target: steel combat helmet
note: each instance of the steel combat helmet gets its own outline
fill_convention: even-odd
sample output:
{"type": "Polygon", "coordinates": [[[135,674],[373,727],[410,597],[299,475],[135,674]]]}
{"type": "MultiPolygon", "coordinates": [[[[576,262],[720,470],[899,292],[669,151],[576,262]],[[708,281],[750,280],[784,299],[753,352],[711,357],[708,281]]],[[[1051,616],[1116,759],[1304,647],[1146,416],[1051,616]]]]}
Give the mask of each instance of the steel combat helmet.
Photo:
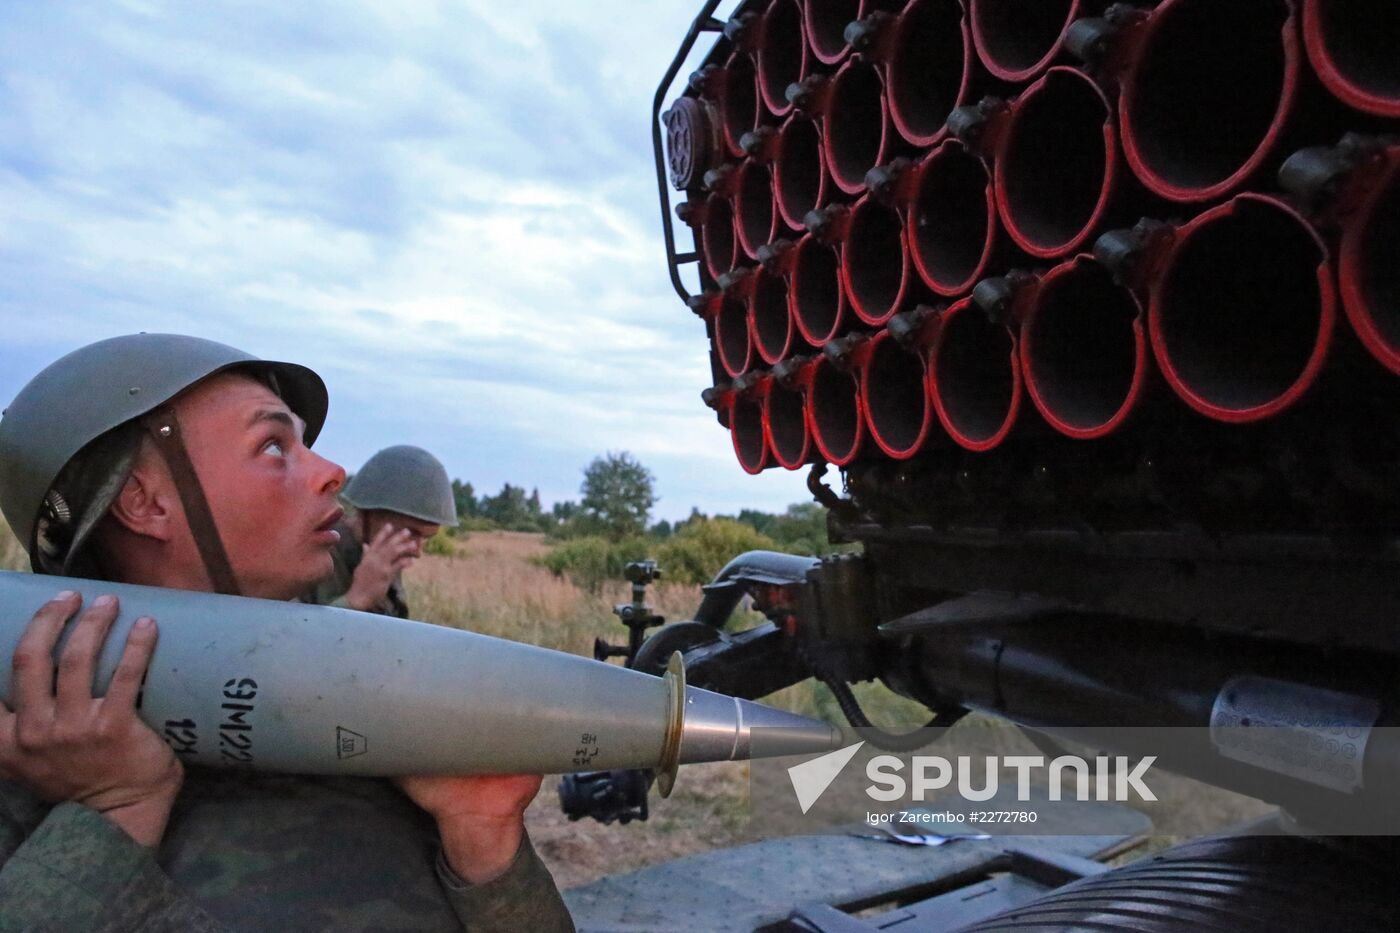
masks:
{"type": "Polygon", "coordinates": [[[373,455],[353,477],[341,497],[359,511],[382,510],[400,513],[423,521],[445,526],[458,525],[455,500],[447,473],[441,462],[426,450],[412,445],[398,445],[386,448],[373,455]]]}
{"type": "Polygon", "coordinates": [[[309,447],[320,431],[327,413],[327,392],[319,375],[300,365],[262,360],[244,351],[213,341],[181,335],[143,333],[107,339],[85,346],[57,360],[31,379],[0,417],[0,509],[29,554],[35,572],[71,573],[87,538],[124,483],[142,436],[152,437],[170,467],[202,557],[218,590],[237,591],[203,495],[181,439],[178,422],[166,403],[201,380],[231,369],[244,369],[266,381],[305,423],[304,441],[309,447]]]}

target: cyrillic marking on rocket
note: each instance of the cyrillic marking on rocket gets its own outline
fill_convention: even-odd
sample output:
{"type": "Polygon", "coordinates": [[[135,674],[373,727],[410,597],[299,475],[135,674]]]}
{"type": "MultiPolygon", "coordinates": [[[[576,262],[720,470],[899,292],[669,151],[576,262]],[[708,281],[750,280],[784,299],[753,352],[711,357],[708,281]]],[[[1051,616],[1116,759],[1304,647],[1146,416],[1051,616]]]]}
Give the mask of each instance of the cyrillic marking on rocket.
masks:
{"type": "Polygon", "coordinates": [[[246,718],[255,708],[252,701],[256,698],[258,690],[257,682],[251,678],[229,679],[224,685],[223,696],[226,700],[220,705],[226,717],[219,727],[220,758],[227,764],[249,768],[253,762],[253,746],[252,725],[246,718]]]}
{"type": "Polygon", "coordinates": [[[597,743],[597,733],[581,733],[579,746],[575,750],[572,764],[579,767],[587,767],[599,753],[600,749],[597,743]]]}
{"type": "Polygon", "coordinates": [[[192,719],[187,718],[178,720],[166,720],[164,724],[164,738],[176,755],[185,758],[192,758],[197,757],[197,723],[192,719]]]}

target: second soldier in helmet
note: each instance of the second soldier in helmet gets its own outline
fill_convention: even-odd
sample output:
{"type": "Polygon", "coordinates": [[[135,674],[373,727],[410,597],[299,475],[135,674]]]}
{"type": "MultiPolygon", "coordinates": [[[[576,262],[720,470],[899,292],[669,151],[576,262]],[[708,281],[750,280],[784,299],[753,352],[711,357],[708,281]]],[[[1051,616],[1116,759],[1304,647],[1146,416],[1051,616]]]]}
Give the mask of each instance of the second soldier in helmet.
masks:
{"type": "Polygon", "coordinates": [[[356,510],[337,526],[341,539],[332,551],[334,570],[310,595],[307,601],[408,618],[410,613],[401,572],[422,554],[424,543],[443,528],[457,525],[455,501],[445,468],[432,454],[416,446],[399,445],[383,449],[370,458],[348,484],[340,498],[356,510]]]}

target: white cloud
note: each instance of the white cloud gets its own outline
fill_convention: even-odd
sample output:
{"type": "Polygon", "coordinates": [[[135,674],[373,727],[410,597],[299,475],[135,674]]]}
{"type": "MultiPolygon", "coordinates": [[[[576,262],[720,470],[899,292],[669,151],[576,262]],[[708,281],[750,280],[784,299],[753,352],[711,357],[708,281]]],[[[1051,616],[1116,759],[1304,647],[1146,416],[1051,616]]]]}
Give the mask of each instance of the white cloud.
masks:
{"type": "Polygon", "coordinates": [[[380,446],[405,440],[442,451],[451,471],[488,490],[507,480],[571,493],[584,463],[604,449],[631,449],[656,471],[666,516],[806,499],[797,476],[749,478],[734,461],[727,437],[697,397],[710,378],[703,331],[668,287],[650,167],[649,97],[696,9],[535,2],[261,3],[229,7],[130,1],[76,12],[60,4],[6,5],[0,23],[0,314],[9,343],[0,391],[7,396],[44,363],[85,340],[137,329],[194,332],[319,367],[331,385],[334,408],[323,446],[352,466],[380,446]]]}

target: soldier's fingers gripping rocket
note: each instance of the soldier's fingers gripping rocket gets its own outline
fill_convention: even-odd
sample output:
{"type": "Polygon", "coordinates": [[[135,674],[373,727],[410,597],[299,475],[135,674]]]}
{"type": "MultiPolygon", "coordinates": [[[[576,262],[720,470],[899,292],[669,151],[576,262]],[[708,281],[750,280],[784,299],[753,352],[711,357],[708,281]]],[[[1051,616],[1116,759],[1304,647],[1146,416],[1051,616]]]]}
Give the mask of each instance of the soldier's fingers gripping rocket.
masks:
{"type": "Polygon", "coordinates": [[[139,826],[149,823],[151,813],[137,814],[138,804],[158,798],[171,799],[180,785],[180,766],[165,743],[136,714],[139,687],[158,637],[152,619],[139,619],[125,638],[107,638],[119,606],[110,596],[93,601],[70,623],[82,604],[75,593],[64,593],[43,603],[26,623],[4,626],[7,646],[13,648],[13,682],[0,709],[0,775],[17,782],[47,800],[74,800],[101,812],[123,808],[125,817],[114,820],[135,837],[139,826]],[[112,642],[115,669],[107,672],[108,688],[100,700],[94,693],[94,669],[105,641],[112,642]]]}
{"type": "MultiPolygon", "coordinates": [[[[186,763],[287,772],[384,776],[483,773],[550,773],[619,768],[655,768],[665,791],[679,763],[752,758],[756,734],[766,756],[824,751],[841,744],[841,730],[820,721],[685,685],[679,668],[663,679],[581,657],[453,629],[318,606],[3,572],[0,576],[0,656],[10,656],[29,617],[61,587],[73,588],[90,600],[100,592],[116,594],[122,608],[96,666],[95,692],[105,692],[133,619],[146,615],[161,619],[161,637],[139,698],[139,714],[186,763]]],[[[0,666],[0,700],[9,700],[13,689],[8,666],[0,666]]]]}

